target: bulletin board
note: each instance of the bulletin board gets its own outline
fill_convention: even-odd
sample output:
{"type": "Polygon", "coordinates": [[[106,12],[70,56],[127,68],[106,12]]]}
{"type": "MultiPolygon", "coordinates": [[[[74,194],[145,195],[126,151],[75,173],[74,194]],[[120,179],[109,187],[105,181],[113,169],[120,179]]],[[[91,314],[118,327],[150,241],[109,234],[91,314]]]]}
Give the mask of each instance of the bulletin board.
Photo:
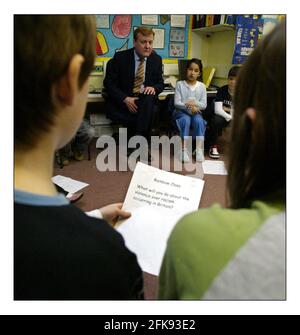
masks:
{"type": "Polygon", "coordinates": [[[165,62],[176,63],[178,59],[185,58],[189,58],[191,33],[191,24],[190,15],[136,15],[96,15],[96,43],[97,61],[107,60],[114,56],[115,52],[133,48],[133,33],[135,28],[139,26],[146,26],[150,27],[154,30],[155,34],[153,49],[160,55],[165,62]]]}
{"type": "Polygon", "coordinates": [[[263,33],[264,21],[262,18],[250,17],[243,15],[237,15],[236,22],[236,28],[235,45],[233,57],[232,64],[243,64],[255,48],[257,44],[259,39],[261,38],[263,33]]]}

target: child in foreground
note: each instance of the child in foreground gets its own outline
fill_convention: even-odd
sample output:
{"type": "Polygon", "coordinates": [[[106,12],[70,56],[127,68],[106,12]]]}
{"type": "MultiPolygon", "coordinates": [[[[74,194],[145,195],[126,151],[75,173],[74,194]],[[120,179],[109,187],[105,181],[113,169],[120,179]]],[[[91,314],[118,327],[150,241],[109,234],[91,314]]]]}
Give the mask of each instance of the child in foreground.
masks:
{"type": "Polygon", "coordinates": [[[15,96],[15,119],[14,216],[14,300],[59,300],[138,299],[142,297],[143,283],[142,274],[135,255],[126,248],[122,236],[109,224],[114,224],[118,216],[128,217],[130,214],[121,210],[122,204],[113,204],[94,211],[91,218],[70,203],[62,194],[58,194],[52,181],[54,156],[55,151],[66,145],[73,137],[80,125],[85,111],[88,93],[88,79],[95,60],[95,35],[96,29],[93,16],[71,15],[15,15],[14,22],[15,65],[19,68],[14,70],[15,96]]]}
{"type": "Polygon", "coordinates": [[[284,300],[286,296],[285,247],[285,201],[286,179],[286,43],[285,24],[281,24],[262,40],[242,68],[238,78],[235,96],[235,110],[232,128],[228,166],[228,191],[230,199],[230,208],[223,209],[218,205],[214,205],[210,208],[199,210],[184,217],[175,227],[169,238],[160,274],[159,285],[159,295],[160,299],[253,300],[284,300]],[[270,91],[275,98],[270,98],[270,91]]]}

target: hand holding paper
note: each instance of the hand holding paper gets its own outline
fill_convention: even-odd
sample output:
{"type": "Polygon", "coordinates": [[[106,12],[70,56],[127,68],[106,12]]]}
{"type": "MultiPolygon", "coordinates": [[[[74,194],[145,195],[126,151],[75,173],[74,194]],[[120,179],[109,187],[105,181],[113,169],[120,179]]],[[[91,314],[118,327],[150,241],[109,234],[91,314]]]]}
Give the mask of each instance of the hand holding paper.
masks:
{"type": "Polygon", "coordinates": [[[123,203],[117,203],[109,205],[108,205],[104,207],[100,208],[101,213],[104,220],[105,220],[113,226],[114,226],[120,217],[124,219],[128,219],[131,215],[131,213],[123,210],[122,211],[122,207],[123,203]]]}

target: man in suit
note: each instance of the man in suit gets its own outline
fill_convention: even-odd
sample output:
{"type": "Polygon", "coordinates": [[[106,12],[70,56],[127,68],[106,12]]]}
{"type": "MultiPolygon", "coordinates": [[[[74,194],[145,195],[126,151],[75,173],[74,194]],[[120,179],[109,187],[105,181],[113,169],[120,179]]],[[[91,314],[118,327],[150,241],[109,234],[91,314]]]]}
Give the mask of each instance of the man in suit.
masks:
{"type": "Polygon", "coordinates": [[[113,121],[120,123],[126,127],[128,131],[128,138],[135,135],[139,135],[144,136],[149,142],[152,122],[154,117],[155,105],[158,94],[163,90],[164,84],[162,74],[162,60],[160,56],[156,54],[153,48],[154,33],[153,30],[145,27],[138,27],[134,32],[134,47],[128,50],[117,52],[114,56],[108,63],[106,69],[106,75],[104,81],[104,85],[107,95],[107,117],[113,121]]]}

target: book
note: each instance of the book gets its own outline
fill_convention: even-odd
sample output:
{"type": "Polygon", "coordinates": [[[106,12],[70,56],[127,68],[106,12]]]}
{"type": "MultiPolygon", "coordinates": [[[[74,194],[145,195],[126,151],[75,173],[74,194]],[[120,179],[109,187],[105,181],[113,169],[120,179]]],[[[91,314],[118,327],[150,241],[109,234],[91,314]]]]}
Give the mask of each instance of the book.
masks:
{"type": "Polygon", "coordinates": [[[230,24],[228,25],[236,24],[236,16],[234,15],[227,15],[226,19],[225,24],[230,24]]]}
{"type": "Polygon", "coordinates": [[[214,15],[213,24],[213,25],[217,25],[220,24],[221,16],[222,15],[214,15]]]}
{"type": "Polygon", "coordinates": [[[206,15],[200,15],[199,28],[205,27],[206,17],[206,15]]]}
{"type": "Polygon", "coordinates": [[[213,25],[214,23],[214,15],[209,14],[211,15],[206,15],[206,21],[205,26],[208,27],[213,25]]]}
{"type": "Polygon", "coordinates": [[[199,14],[197,15],[193,15],[193,29],[198,28],[199,28],[200,24],[200,16],[199,14]]]}
{"type": "Polygon", "coordinates": [[[225,24],[227,16],[228,15],[222,14],[220,18],[220,24],[225,24]]]}
{"type": "Polygon", "coordinates": [[[118,225],[116,229],[121,233],[129,250],[135,253],[142,270],[151,274],[158,275],[169,235],[179,219],[186,214],[198,209],[204,185],[204,180],[169,172],[138,162],[135,168],[123,205],[123,209],[132,213],[131,217],[118,225]]]}
{"type": "Polygon", "coordinates": [[[216,69],[213,67],[204,67],[203,70],[203,82],[205,85],[207,89],[210,85],[216,69]]]}

